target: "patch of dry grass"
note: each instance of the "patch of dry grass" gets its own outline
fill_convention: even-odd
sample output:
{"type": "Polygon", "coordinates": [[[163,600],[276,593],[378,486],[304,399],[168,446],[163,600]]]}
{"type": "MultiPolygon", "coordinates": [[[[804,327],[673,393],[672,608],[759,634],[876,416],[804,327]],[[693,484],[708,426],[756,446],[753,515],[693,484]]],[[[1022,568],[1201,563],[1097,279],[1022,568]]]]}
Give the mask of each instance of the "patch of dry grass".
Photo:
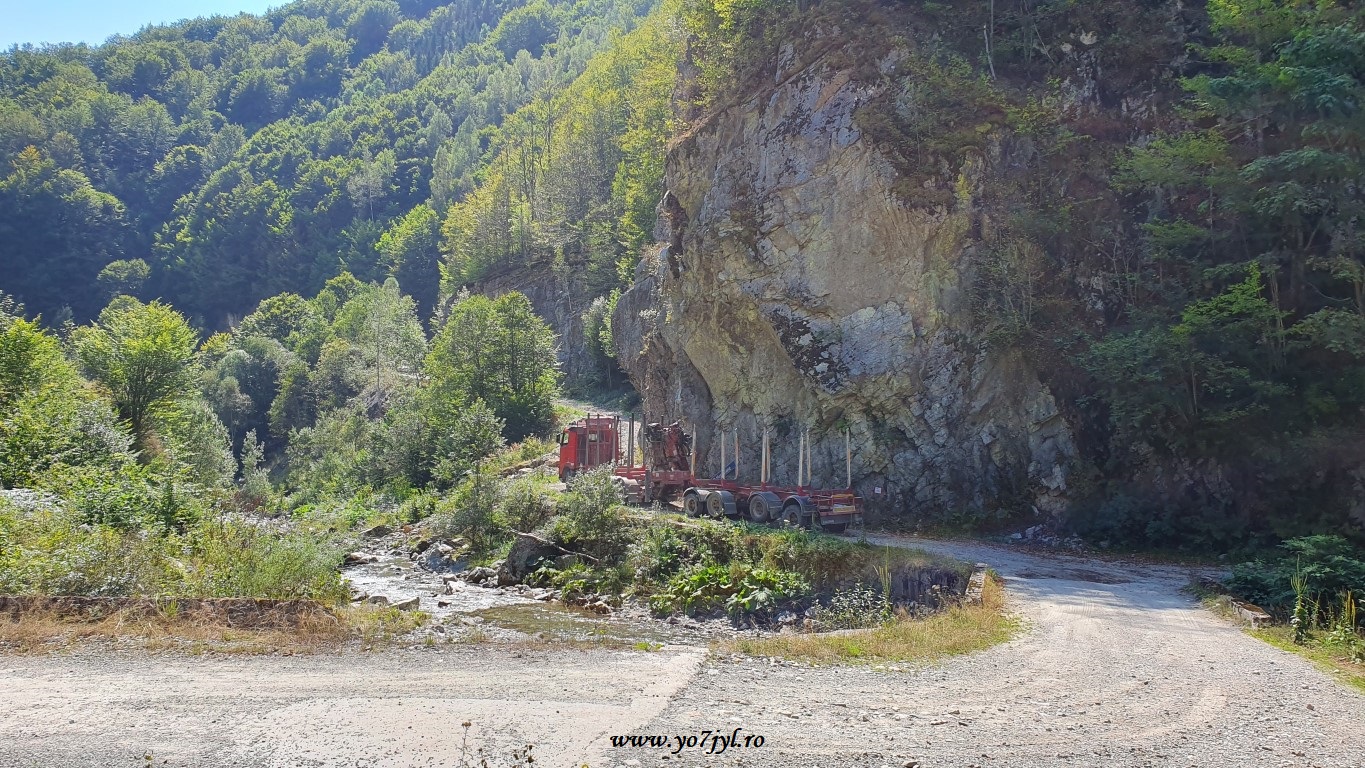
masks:
{"type": "Polygon", "coordinates": [[[238,627],[185,615],[124,610],[93,618],[65,616],[49,611],[29,611],[16,617],[0,615],[0,649],[21,653],[39,653],[64,650],[91,643],[117,643],[148,650],[176,650],[192,653],[245,653],[249,654],[309,652],[335,647],[347,637],[349,629],[345,619],[323,613],[302,617],[298,625],[290,629],[238,627]]]}
{"type": "Polygon", "coordinates": [[[352,640],[369,649],[391,643],[425,623],[427,614],[371,605],[343,607],[334,614],[320,613],[303,616],[294,628],[257,628],[234,626],[186,615],[119,610],[97,618],[65,616],[49,611],[30,611],[16,616],[0,615],[0,651],[19,653],[41,653],[72,650],[86,644],[112,644],[146,650],[170,650],[193,654],[215,653],[238,654],[304,654],[338,650],[352,640]]]}
{"type": "Polygon", "coordinates": [[[1365,664],[1353,662],[1344,648],[1326,644],[1319,638],[1311,637],[1306,645],[1298,645],[1293,642],[1293,630],[1289,625],[1279,624],[1261,628],[1254,628],[1234,610],[1228,595],[1205,595],[1199,600],[1205,609],[1230,622],[1240,625],[1247,634],[1271,645],[1307,659],[1334,678],[1365,693],[1365,664]]]}
{"type": "Polygon", "coordinates": [[[874,629],[826,633],[791,634],[755,640],[742,639],[725,643],[724,650],[757,656],[776,656],[819,664],[848,663],[888,663],[925,662],[981,650],[1009,640],[1020,627],[1019,621],[1004,611],[1003,585],[998,578],[990,577],[986,581],[981,604],[956,606],[922,619],[902,618],[888,626],[874,629]]]}
{"type": "Polygon", "coordinates": [[[429,618],[429,614],[419,611],[403,611],[393,607],[368,604],[351,605],[342,611],[342,615],[352,635],[356,637],[365,649],[372,649],[376,646],[386,645],[422,626],[429,618]]]}

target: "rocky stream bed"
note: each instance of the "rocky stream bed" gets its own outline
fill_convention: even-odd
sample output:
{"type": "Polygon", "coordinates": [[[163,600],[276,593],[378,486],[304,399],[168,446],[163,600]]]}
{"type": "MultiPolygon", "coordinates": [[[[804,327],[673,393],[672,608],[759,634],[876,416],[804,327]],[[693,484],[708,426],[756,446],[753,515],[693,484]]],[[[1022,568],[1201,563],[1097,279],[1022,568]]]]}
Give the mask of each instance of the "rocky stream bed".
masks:
{"type": "Polygon", "coordinates": [[[498,641],[541,640],[591,642],[618,645],[704,644],[712,638],[758,632],[735,627],[726,619],[653,618],[644,607],[629,603],[613,607],[597,597],[579,601],[586,605],[566,605],[557,590],[500,582],[497,568],[473,567],[460,553],[458,542],[426,540],[418,528],[392,530],[381,527],[365,532],[361,547],[349,554],[342,574],[351,587],[353,602],[365,602],[424,612],[431,618],[401,640],[412,643],[427,643],[429,637],[454,641],[482,639],[498,641]]]}

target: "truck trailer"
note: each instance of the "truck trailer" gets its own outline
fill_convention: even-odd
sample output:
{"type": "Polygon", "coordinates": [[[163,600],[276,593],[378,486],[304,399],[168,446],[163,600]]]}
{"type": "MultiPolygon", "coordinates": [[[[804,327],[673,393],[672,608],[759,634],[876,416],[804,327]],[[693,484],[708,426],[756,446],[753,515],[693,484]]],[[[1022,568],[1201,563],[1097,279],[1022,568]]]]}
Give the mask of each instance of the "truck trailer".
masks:
{"type": "Polygon", "coordinates": [[[640,462],[636,464],[636,422],[632,415],[624,440],[620,416],[591,414],[568,425],[559,436],[558,472],[561,480],[567,483],[579,473],[609,464],[615,476],[621,478],[631,504],[680,501],[684,513],[692,517],[745,518],[754,524],[774,524],[839,533],[862,523],[862,500],[851,488],[851,452],[846,432],[846,487],[842,489],[817,489],[811,481],[811,442],[808,430],[801,432],[796,486],[774,484],[770,473],[771,447],[769,432],[763,432],[758,483],[741,481],[739,430],[721,432],[721,472],[718,478],[697,477],[695,442],[680,424],[646,424],[639,430],[640,462]],[[732,448],[732,462],[726,463],[727,448],[732,448]]]}

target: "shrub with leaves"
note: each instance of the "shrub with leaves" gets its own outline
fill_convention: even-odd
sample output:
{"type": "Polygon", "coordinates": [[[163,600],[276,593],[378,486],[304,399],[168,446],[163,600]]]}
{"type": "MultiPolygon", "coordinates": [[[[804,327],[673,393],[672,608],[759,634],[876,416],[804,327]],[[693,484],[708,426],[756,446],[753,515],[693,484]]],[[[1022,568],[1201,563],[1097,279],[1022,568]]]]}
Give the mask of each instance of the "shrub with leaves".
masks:
{"type": "Polygon", "coordinates": [[[207,597],[310,598],[339,603],[347,594],[336,567],[341,552],[332,542],[304,531],[282,533],[237,520],[203,521],[179,533],[154,527],[127,527],[87,521],[82,513],[51,501],[24,507],[0,502],[0,593],[25,594],[153,597],[160,596],[207,597]]]}
{"type": "Polygon", "coordinates": [[[631,536],[622,508],[624,496],[609,467],[602,467],[577,476],[569,485],[568,490],[560,502],[560,514],[554,519],[551,530],[552,537],[563,546],[571,550],[585,553],[600,559],[616,559],[624,557],[630,545],[631,536]]]}
{"type": "Polygon", "coordinates": [[[771,610],[783,603],[810,594],[810,584],[799,574],[753,566],[743,563],[720,564],[708,563],[691,567],[674,576],[650,601],[651,608],[658,613],[670,613],[677,611],[689,614],[707,613],[723,607],[731,615],[752,614],[771,610]]]}
{"type": "Polygon", "coordinates": [[[0,593],[107,596],[161,595],[175,577],[172,556],[163,539],[144,530],[87,522],[82,514],[50,501],[22,508],[0,501],[0,593]]]}
{"type": "Polygon", "coordinates": [[[502,479],[488,472],[479,472],[469,477],[445,500],[438,505],[437,513],[440,517],[438,528],[444,535],[465,537],[475,551],[486,552],[494,546],[502,531],[497,512],[505,492],[505,485],[502,479]]]}
{"type": "Polygon", "coordinates": [[[130,455],[131,437],[117,420],[109,403],[96,397],[81,381],[73,365],[65,357],[57,338],[43,330],[38,323],[0,312],[0,487],[31,487],[48,468],[62,464],[73,465],[107,462],[130,455]]]}
{"type": "MultiPolygon", "coordinates": [[[[471,473],[481,461],[504,446],[502,435],[505,425],[482,400],[477,400],[469,405],[451,407],[437,403],[429,411],[433,459],[432,475],[440,486],[447,487],[454,485],[471,473]]],[[[431,400],[439,396],[435,392],[427,394],[431,400]]]]}
{"type": "Polygon", "coordinates": [[[259,507],[267,501],[272,492],[268,469],[264,466],[264,445],[259,441],[255,429],[246,433],[241,461],[241,480],[239,490],[239,497],[246,506],[252,509],[259,507]]]}
{"type": "Polygon", "coordinates": [[[866,586],[858,586],[847,589],[835,590],[827,606],[821,606],[816,609],[814,619],[821,629],[835,630],[872,628],[884,625],[893,619],[893,612],[890,604],[883,593],[866,586]]]}
{"type": "Polygon", "coordinates": [[[1273,559],[1261,559],[1236,565],[1226,584],[1231,592],[1283,617],[1299,602],[1306,606],[1315,605],[1320,606],[1319,617],[1324,620],[1333,615],[1343,593],[1365,594],[1365,553],[1341,536],[1319,535],[1287,540],[1282,545],[1285,554],[1273,559]],[[1296,590],[1294,582],[1296,575],[1302,579],[1301,590],[1296,590]]]}
{"type": "Polygon", "coordinates": [[[509,531],[524,532],[533,531],[545,524],[555,514],[556,504],[550,493],[545,479],[534,476],[529,476],[508,482],[498,505],[497,513],[500,524],[509,531]]]}
{"type": "Polygon", "coordinates": [[[339,603],[349,594],[336,567],[342,552],[333,542],[301,532],[281,534],[244,521],[204,522],[182,539],[182,552],[189,552],[180,594],[208,597],[239,596],[280,599],[309,598],[339,603]]]}

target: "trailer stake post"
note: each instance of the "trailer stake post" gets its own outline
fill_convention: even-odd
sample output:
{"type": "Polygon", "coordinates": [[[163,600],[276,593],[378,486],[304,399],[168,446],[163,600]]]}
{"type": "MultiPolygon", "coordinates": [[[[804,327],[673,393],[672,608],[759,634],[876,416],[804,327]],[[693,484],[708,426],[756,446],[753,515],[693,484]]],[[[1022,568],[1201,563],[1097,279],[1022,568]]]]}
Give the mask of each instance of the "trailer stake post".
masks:
{"type": "Polygon", "coordinates": [[[851,429],[846,429],[846,487],[851,490],[852,489],[851,476],[851,429]]]}
{"type": "Polygon", "coordinates": [[[761,453],[761,484],[766,486],[768,481],[769,465],[769,430],[765,427],[762,434],[761,453]]]}
{"type": "Polygon", "coordinates": [[[726,476],[726,432],[723,428],[720,433],[720,476],[721,480],[724,480],[726,476]]]}
{"type": "Polygon", "coordinates": [[[805,469],[806,473],[806,485],[813,488],[812,441],[810,435],[810,430],[808,427],[805,432],[805,438],[804,442],[806,453],[805,469]]]}

